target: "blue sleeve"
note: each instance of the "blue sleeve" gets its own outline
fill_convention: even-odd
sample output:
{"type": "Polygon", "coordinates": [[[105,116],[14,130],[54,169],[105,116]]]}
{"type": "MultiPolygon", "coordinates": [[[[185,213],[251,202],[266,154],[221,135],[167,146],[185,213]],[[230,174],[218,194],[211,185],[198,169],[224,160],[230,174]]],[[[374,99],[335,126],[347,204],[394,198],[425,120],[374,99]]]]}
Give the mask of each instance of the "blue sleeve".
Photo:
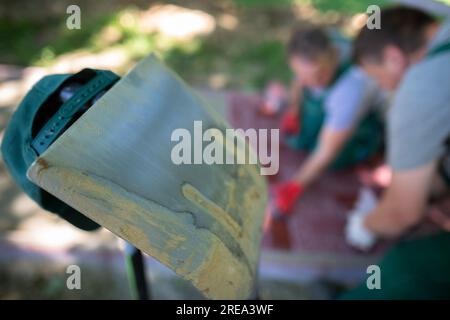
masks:
{"type": "Polygon", "coordinates": [[[342,76],[334,86],[325,101],[326,118],[325,119],[325,126],[330,129],[335,130],[345,130],[350,129],[355,125],[362,115],[366,113],[374,104],[376,89],[377,88],[374,81],[358,67],[353,67],[342,76]]]}

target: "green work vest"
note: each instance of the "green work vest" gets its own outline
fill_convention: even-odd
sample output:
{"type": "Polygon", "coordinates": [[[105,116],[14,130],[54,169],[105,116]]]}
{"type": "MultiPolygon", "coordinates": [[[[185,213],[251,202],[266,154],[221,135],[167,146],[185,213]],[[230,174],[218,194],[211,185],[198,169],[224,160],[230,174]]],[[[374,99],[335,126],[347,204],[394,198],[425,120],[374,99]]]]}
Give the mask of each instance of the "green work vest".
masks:
{"type": "MultiPolygon", "coordinates": [[[[313,95],[310,90],[304,88],[301,110],[299,117],[301,128],[299,135],[287,137],[286,142],[289,146],[297,150],[312,151],[316,147],[321,129],[325,118],[325,113],[324,102],[335,84],[341,76],[348,72],[353,64],[347,62],[340,65],[334,78],[324,94],[317,96],[313,95]]],[[[383,137],[383,126],[378,112],[371,111],[362,118],[353,133],[351,137],[344,146],[331,166],[332,169],[339,169],[353,165],[368,158],[378,151],[382,145],[383,137]]]]}

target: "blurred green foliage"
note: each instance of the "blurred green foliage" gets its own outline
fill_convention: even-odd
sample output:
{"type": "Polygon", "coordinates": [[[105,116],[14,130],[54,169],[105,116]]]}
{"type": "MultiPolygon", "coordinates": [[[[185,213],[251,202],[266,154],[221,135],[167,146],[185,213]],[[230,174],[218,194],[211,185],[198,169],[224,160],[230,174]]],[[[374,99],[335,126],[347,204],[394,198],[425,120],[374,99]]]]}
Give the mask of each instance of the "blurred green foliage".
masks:
{"type": "Polygon", "coordinates": [[[100,15],[84,19],[81,30],[68,30],[65,25],[65,20],[51,19],[44,22],[29,20],[0,20],[0,34],[3,40],[0,44],[0,63],[43,66],[50,65],[61,55],[79,50],[95,53],[106,49],[119,48],[126,52],[129,60],[133,62],[145,56],[150,52],[155,52],[161,57],[186,80],[197,85],[207,85],[208,79],[212,74],[221,74],[226,80],[226,87],[260,88],[270,79],[275,78],[286,81],[289,77],[289,71],[286,64],[284,53],[284,45],[277,39],[259,39],[255,36],[250,42],[248,37],[240,39],[238,30],[224,46],[222,38],[213,36],[199,37],[186,41],[176,41],[158,33],[143,33],[139,27],[129,23],[125,25],[120,20],[125,15],[134,17],[139,13],[133,8],[126,8],[116,13],[100,15]],[[115,35],[113,41],[105,41],[105,30],[115,35]]]}
{"type": "MultiPolygon", "coordinates": [[[[242,6],[252,7],[259,6],[268,7],[283,6],[287,6],[293,4],[310,4],[319,10],[323,12],[332,11],[351,13],[364,12],[369,5],[378,5],[382,6],[388,3],[388,0],[234,0],[235,3],[242,6]]],[[[450,1],[450,0],[441,0],[444,1],[450,1]]]]}
{"type": "Polygon", "coordinates": [[[9,63],[29,65],[32,64],[42,64],[46,62],[50,62],[57,56],[61,54],[83,48],[92,49],[93,47],[92,40],[99,31],[114,20],[115,15],[100,15],[90,19],[86,19],[83,23],[83,28],[79,31],[75,32],[66,28],[65,19],[50,18],[45,21],[22,19],[18,20],[0,19],[0,33],[2,40],[0,43],[0,58],[2,63],[9,63]]]}
{"type": "MultiPolygon", "coordinates": [[[[292,3],[312,5],[321,12],[337,11],[342,15],[350,15],[357,12],[364,12],[369,4],[385,4],[386,0],[233,0],[239,12],[247,11],[265,15],[268,21],[262,28],[244,36],[240,29],[244,24],[240,23],[236,30],[224,31],[219,35],[215,32],[206,36],[197,37],[189,41],[176,41],[158,33],[145,33],[134,22],[140,10],[132,6],[113,12],[104,13],[100,12],[83,17],[82,30],[67,30],[65,23],[65,15],[59,18],[40,19],[0,19],[0,63],[43,66],[51,64],[63,54],[80,50],[94,53],[113,48],[119,48],[125,52],[131,64],[151,52],[155,52],[160,56],[186,80],[195,85],[207,85],[211,76],[218,75],[223,78],[225,87],[237,87],[247,89],[262,88],[269,80],[274,79],[286,82],[291,75],[287,65],[283,41],[279,36],[273,36],[272,28],[285,23],[284,18],[291,10],[292,3]],[[124,14],[128,16],[127,23],[123,23],[124,14]]],[[[253,22],[248,20],[247,26],[253,22]]]]}

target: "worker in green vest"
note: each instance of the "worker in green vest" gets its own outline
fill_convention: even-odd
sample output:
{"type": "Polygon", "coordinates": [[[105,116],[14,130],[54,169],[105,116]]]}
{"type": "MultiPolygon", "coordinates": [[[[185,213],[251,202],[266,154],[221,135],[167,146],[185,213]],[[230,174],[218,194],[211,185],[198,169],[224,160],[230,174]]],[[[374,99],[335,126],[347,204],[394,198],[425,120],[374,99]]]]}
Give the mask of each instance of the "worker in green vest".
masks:
{"type": "Polygon", "coordinates": [[[359,66],[350,64],[351,43],[338,34],[315,27],[308,27],[294,32],[288,46],[289,63],[295,76],[291,88],[289,103],[281,124],[281,129],[284,134],[287,145],[295,149],[308,152],[309,156],[290,180],[279,184],[275,189],[275,211],[279,214],[286,215],[292,212],[292,208],[305,189],[313,183],[327,168],[338,169],[354,165],[370,157],[381,148],[383,133],[380,112],[383,95],[376,83],[359,66]]]}
{"type": "MultiPolygon", "coordinates": [[[[423,220],[432,199],[450,196],[450,89],[450,22],[439,23],[431,16],[419,10],[405,7],[395,7],[381,11],[381,29],[362,28],[354,43],[354,56],[358,63],[384,87],[396,90],[392,105],[387,115],[387,161],[393,173],[390,184],[375,208],[354,211],[349,217],[346,229],[346,238],[350,244],[361,249],[368,249],[380,238],[399,238],[423,220]]],[[[381,272],[380,288],[369,290],[365,281],[360,287],[344,296],[349,299],[367,299],[371,298],[390,299],[450,298],[450,234],[446,230],[414,240],[402,240],[392,248],[379,264],[381,272]]]]}

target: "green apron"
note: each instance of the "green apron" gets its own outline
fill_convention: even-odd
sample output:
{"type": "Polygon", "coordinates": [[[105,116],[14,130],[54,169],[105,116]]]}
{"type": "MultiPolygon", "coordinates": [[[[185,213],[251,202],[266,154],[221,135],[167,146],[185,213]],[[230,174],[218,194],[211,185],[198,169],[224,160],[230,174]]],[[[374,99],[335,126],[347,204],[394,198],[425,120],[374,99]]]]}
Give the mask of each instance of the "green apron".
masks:
{"type": "MultiPolygon", "coordinates": [[[[303,92],[303,99],[299,118],[301,129],[300,134],[293,136],[287,136],[286,143],[292,148],[298,150],[313,151],[317,145],[319,136],[325,117],[325,113],[324,102],[338,79],[348,71],[352,65],[348,62],[340,65],[331,84],[324,93],[319,96],[313,94],[310,90],[306,89],[303,92]]],[[[383,135],[383,127],[382,122],[377,112],[371,111],[361,120],[350,138],[344,146],[331,166],[331,169],[340,169],[346,167],[351,166],[368,158],[378,151],[382,145],[383,135]]]]}

